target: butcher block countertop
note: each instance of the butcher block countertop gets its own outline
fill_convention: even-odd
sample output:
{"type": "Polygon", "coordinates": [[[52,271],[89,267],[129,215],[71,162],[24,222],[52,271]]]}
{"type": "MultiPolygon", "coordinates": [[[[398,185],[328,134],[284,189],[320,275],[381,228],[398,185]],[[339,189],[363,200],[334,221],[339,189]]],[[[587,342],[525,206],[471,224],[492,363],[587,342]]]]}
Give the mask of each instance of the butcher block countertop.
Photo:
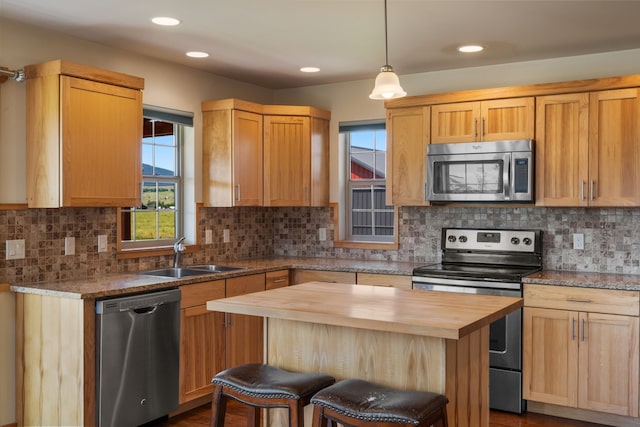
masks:
{"type": "Polygon", "coordinates": [[[522,306],[524,301],[520,298],[458,294],[429,291],[419,291],[375,286],[332,283],[309,282],[303,284],[206,302],[208,310],[331,325],[410,334],[457,340],[485,326],[522,306]]]}

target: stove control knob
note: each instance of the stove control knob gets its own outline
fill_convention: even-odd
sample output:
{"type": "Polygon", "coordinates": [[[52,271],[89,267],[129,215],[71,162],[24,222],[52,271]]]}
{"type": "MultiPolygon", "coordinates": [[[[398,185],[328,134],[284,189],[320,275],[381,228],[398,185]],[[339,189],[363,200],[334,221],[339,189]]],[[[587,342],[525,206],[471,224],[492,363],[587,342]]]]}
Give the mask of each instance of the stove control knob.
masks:
{"type": "Polygon", "coordinates": [[[514,245],[518,245],[520,243],[520,239],[516,237],[512,237],[511,239],[511,243],[514,245]]]}
{"type": "Polygon", "coordinates": [[[459,242],[464,243],[468,241],[466,240],[468,240],[466,236],[462,235],[464,236],[460,236],[459,238],[459,242]]]}
{"type": "Polygon", "coordinates": [[[454,243],[456,241],[456,237],[453,235],[449,235],[448,237],[448,241],[452,243],[454,243]]]}
{"type": "Polygon", "coordinates": [[[531,245],[532,243],[532,239],[527,237],[523,239],[523,243],[526,245],[531,245]]]}

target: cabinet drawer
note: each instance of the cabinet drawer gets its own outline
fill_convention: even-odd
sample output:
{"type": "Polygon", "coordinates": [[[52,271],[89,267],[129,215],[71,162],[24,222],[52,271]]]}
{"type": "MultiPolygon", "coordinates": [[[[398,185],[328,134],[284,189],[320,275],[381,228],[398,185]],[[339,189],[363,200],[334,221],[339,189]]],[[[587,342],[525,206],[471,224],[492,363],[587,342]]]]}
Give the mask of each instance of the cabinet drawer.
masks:
{"type": "Polygon", "coordinates": [[[289,286],[290,282],[289,275],[289,270],[280,270],[278,271],[266,272],[266,290],[289,286]]]}
{"type": "Polygon", "coordinates": [[[361,273],[357,273],[357,284],[371,285],[392,287],[406,289],[411,289],[412,285],[411,276],[383,274],[361,273]]]}
{"type": "Polygon", "coordinates": [[[558,286],[524,284],[524,305],[530,307],[536,307],[578,311],[603,313],[638,316],[640,311],[640,293],[636,291],[631,291],[558,286]]]}
{"type": "Polygon", "coordinates": [[[181,308],[193,307],[194,306],[206,304],[207,301],[217,299],[225,298],[225,280],[218,280],[216,281],[209,281],[195,284],[180,286],[181,294],[181,308]]]}
{"type": "Polygon", "coordinates": [[[265,290],[265,274],[258,274],[256,275],[244,276],[228,279],[226,281],[226,297],[231,297],[265,290]]]}
{"type": "Polygon", "coordinates": [[[356,273],[331,271],[315,270],[295,270],[294,277],[294,283],[297,284],[309,282],[313,281],[335,283],[356,284],[356,273]]]}

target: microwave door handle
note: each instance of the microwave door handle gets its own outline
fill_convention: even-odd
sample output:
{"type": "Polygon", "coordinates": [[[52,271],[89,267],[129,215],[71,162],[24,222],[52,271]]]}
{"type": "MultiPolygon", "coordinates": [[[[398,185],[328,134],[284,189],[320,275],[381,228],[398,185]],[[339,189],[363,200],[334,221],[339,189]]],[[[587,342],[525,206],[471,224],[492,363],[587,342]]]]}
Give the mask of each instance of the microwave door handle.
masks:
{"type": "Polygon", "coordinates": [[[513,161],[511,154],[505,154],[503,162],[504,166],[503,171],[503,182],[504,200],[510,200],[511,194],[514,189],[511,188],[514,184],[511,179],[511,171],[513,167],[512,163],[513,161]]]}

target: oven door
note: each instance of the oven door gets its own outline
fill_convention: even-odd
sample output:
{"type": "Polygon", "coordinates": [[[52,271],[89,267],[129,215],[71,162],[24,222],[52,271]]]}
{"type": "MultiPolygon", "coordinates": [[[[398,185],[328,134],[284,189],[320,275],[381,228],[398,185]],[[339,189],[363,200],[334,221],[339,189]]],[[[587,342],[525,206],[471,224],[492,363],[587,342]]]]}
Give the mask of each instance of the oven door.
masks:
{"type": "MultiPolygon", "coordinates": [[[[494,322],[490,326],[490,367],[514,370],[521,370],[521,361],[522,343],[521,339],[522,329],[522,310],[519,309],[494,322]]],[[[488,287],[487,281],[458,280],[413,276],[413,289],[447,292],[499,296],[522,297],[521,283],[499,283],[499,285],[513,289],[500,289],[488,287]]]]}
{"type": "Polygon", "coordinates": [[[459,154],[427,155],[427,171],[428,177],[427,200],[434,201],[511,201],[511,185],[510,180],[511,170],[511,153],[481,153],[459,154]]]}

